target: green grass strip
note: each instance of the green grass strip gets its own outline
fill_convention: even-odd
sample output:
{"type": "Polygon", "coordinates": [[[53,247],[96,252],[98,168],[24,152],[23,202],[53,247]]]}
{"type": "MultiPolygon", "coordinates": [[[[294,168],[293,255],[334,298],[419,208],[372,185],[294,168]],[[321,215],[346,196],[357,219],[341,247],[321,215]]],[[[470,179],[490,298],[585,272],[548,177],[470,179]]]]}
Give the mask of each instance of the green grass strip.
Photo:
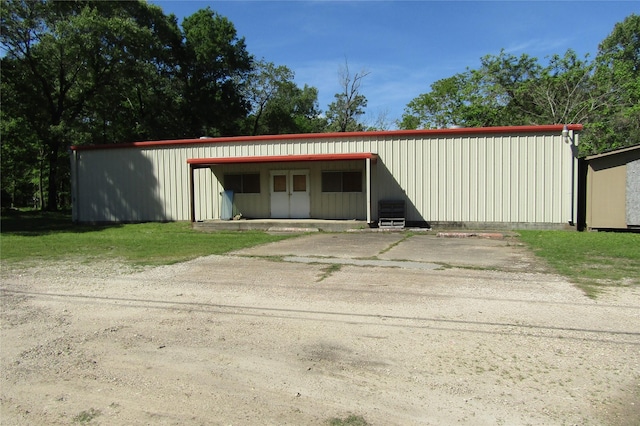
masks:
{"type": "Polygon", "coordinates": [[[546,260],[549,265],[583,289],[589,296],[594,297],[599,292],[610,286],[640,285],[640,233],[599,232],[543,231],[520,231],[522,241],[529,245],[538,256],[546,260]]]}
{"type": "Polygon", "coordinates": [[[121,224],[103,226],[73,225],[69,214],[31,212],[19,214],[3,215],[1,225],[0,256],[4,264],[38,260],[59,260],[67,258],[101,259],[119,259],[138,265],[152,265],[171,264],[188,260],[205,255],[222,254],[243,248],[289,238],[294,235],[271,235],[261,231],[225,232],[216,232],[208,233],[192,230],[190,223],[180,222],[158,223],[121,224]]]}

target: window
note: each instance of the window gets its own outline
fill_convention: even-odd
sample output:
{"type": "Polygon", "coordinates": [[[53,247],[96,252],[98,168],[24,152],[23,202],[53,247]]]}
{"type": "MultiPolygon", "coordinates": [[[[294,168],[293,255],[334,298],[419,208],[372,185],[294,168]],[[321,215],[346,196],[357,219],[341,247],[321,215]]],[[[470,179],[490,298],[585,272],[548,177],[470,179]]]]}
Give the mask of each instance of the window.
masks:
{"type": "Polygon", "coordinates": [[[224,188],[227,190],[232,190],[236,193],[260,193],[260,173],[253,173],[249,174],[224,174],[224,188]]]}
{"type": "Polygon", "coordinates": [[[273,192],[285,192],[287,191],[287,187],[286,180],[287,176],[285,175],[274,175],[273,178],[273,192]]]}
{"type": "Polygon", "coordinates": [[[293,177],[293,191],[296,192],[305,192],[306,190],[306,183],[307,175],[302,175],[294,174],[293,177]]]}
{"type": "Polygon", "coordinates": [[[351,171],[347,172],[337,171],[338,172],[330,171],[322,172],[322,192],[362,192],[362,172],[358,171],[351,171]]]}

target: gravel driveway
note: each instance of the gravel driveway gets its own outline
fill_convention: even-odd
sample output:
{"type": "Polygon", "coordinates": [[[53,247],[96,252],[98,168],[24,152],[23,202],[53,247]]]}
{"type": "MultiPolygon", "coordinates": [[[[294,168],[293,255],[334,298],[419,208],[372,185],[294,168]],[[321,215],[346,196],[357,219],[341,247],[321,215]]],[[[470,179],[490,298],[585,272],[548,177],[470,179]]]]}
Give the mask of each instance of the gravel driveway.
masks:
{"type": "Polygon", "coordinates": [[[447,239],[398,233],[321,233],[236,252],[228,256],[211,256],[176,265],[136,270],[114,262],[86,264],[81,259],[19,268],[2,266],[0,413],[3,425],[26,424],[237,425],[313,425],[354,414],[375,425],[637,425],[640,418],[640,288],[621,288],[592,300],[561,277],[548,273],[517,240],[447,239]],[[423,263],[425,268],[408,266],[423,263]]]}

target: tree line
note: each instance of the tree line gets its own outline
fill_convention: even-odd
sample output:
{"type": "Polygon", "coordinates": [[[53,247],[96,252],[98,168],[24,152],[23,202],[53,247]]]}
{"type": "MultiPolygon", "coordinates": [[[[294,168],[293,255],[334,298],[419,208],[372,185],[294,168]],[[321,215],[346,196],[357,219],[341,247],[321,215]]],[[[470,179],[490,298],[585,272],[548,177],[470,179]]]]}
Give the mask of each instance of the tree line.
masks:
{"type": "MultiPolygon", "coordinates": [[[[173,14],[166,15],[160,7],[141,1],[104,2],[86,1],[1,0],[1,86],[2,106],[0,110],[2,205],[31,206],[53,211],[69,205],[70,170],[67,150],[70,145],[119,143],[132,141],[246,135],[375,130],[377,126],[366,126],[361,120],[368,101],[359,88],[368,72],[351,73],[346,62],[339,72],[341,90],[324,113],[319,107],[316,87],[295,85],[291,69],[252,56],[231,21],[207,7],[185,18],[180,25],[173,14]]],[[[451,126],[480,126],[580,122],[590,125],[591,147],[596,150],[638,142],[640,84],[639,80],[640,20],[634,14],[618,25],[601,46],[595,61],[577,58],[571,50],[562,57],[553,57],[546,67],[527,55],[516,57],[504,53],[483,58],[481,69],[468,71],[432,84],[431,91],[412,99],[396,126],[407,129],[451,126]]]]}
{"type": "Polygon", "coordinates": [[[502,51],[497,55],[488,55],[481,58],[481,66],[434,82],[430,91],[420,95],[409,102],[398,125],[402,129],[439,128],[454,126],[473,127],[579,123],[585,126],[580,141],[580,153],[586,155],[640,143],[640,16],[633,14],[614,27],[612,32],[600,43],[596,57],[591,61],[587,55],[581,59],[571,48],[562,55],[554,55],[543,65],[538,58],[524,54],[517,56],[502,51]]]}

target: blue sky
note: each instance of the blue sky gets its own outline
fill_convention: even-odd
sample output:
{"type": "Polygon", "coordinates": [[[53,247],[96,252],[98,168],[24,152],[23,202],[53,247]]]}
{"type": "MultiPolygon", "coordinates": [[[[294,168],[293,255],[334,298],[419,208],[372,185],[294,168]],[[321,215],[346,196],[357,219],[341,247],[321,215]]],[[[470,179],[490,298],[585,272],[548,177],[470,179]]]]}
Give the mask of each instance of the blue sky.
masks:
{"type": "Polygon", "coordinates": [[[486,54],[498,55],[501,49],[514,55],[527,54],[541,59],[554,54],[564,54],[570,47],[580,55],[589,54],[591,58],[595,57],[598,45],[612,30],[615,24],[633,13],[640,14],[640,2],[634,1],[306,1],[299,0],[281,1],[252,0],[201,1],[151,1],[163,8],[165,14],[174,13],[181,24],[183,18],[206,6],[232,21],[240,37],[244,37],[249,53],[260,59],[289,67],[295,74],[295,81],[301,87],[305,84],[319,88],[319,106],[324,112],[340,90],[338,71],[347,62],[352,73],[364,70],[370,73],[363,81],[361,91],[369,102],[364,122],[370,124],[382,114],[390,122],[400,118],[407,103],[420,94],[427,92],[433,82],[479,66],[479,59],[486,54]]]}

